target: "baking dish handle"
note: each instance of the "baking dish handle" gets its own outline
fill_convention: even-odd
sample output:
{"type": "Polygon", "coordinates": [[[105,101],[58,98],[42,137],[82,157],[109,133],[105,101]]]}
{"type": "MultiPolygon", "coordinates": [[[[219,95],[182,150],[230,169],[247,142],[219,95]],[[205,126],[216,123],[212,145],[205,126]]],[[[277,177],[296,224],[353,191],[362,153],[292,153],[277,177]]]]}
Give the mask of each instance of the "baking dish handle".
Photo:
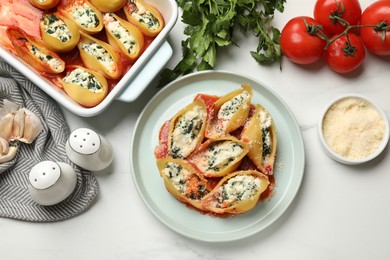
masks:
{"type": "Polygon", "coordinates": [[[139,71],[135,76],[135,77],[129,84],[127,88],[122,91],[116,99],[121,101],[128,102],[132,102],[137,99],[142,92],[150,83],[156,76],[166,64],[172,56],[173,52],[172,48],[168,42],[169,41],[164,41],[159,48],[153,55],[145,65],[139,71]],[[136,88],[132,88],[132,85],[139,86],[136,88]],[[143,85],[146,87],[138,87],[143,85]]]}

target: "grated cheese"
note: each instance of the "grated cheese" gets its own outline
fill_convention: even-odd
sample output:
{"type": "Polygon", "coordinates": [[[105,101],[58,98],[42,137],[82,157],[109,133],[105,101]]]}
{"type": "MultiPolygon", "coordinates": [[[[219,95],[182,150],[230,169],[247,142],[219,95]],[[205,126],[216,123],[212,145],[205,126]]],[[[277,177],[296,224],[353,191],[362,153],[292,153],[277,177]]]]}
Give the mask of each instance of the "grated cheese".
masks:
{"type": "Polygon", "coordinates": [[[337,153],[344,157],[352,159],[363,159],[373,154],[380,144],[384,136],[385,128],[384,120],[379,112],[371,104],[364,100],[359,98],[345,98],[334,104],[327,112],[323,120],[322,130],[327,144],[337,153]]]}

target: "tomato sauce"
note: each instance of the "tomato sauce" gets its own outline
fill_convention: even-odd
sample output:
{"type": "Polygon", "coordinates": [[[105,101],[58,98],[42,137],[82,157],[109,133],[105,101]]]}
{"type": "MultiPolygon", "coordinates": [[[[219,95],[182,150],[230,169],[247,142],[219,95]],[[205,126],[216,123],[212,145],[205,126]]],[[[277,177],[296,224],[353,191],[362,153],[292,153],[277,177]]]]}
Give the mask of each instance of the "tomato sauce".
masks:
{"type": "MultiPolygon", "coordinates": [[[[29,35],[42,39],[39,24],[44,12],[41,10],[33,6],[26,0],[0,0],[0,44],[2,45],[11,52],[15,54],[14,48],[8,38],[6,32],[7,26],[15,26],[20,28],[26,32],[29,35]]],[[[66,53],[57,53],[65,62],[66,66],[73,65],[77,65],[84,66],[78,51],[77,47],[71,51],[66,53]]],[[[118,51],[120,58],[120,64],[122,72],[122,76],[115,80],[107,79],[110,92],[124,75],[128,72],[132,65],[131,61],[125,57],[125,55],[118,51]]],[[[59,75],[53,75],[45,73],[40,73],[40,75],[48,80],[61,89],[62,87],[58,80],[58,76],[62,77],[65,76],[66,71],[59,75]]],[[[108,42],[104,29],[100,32],[92,36],[96,38],[108,42]]],[[[145,42],[143,52],[149,47],[154,38],[148,37],[145,36],[145,42]]],[[[72,0],[64,0],[58,5],[71,5],[72,0]]],[[[115,12],[118,16],[127,20],[122,9],[121,11],[115,12]]],[[[56,11],[54,9],[49,11],[56,11]]]]}
{"type": "Polygon", "coordinates": [[[213,96],[205,94],[197,94],[194,99],[195,100],[203,100],[205,102],[206,106],[207,112],[209,115],[212,114],[213,110],[213,106],[216,101],[221,97],[217,96],[213,96]]]}
{"type": "Polygon", "coordinates": [[[159,135],[159,142],[155,149],[154,153],[156,158],[163,158],[167,157],[168,146],[168,142],[169,130],[170,120],[167,120],[163,125],[160,130],[159,135]]]}

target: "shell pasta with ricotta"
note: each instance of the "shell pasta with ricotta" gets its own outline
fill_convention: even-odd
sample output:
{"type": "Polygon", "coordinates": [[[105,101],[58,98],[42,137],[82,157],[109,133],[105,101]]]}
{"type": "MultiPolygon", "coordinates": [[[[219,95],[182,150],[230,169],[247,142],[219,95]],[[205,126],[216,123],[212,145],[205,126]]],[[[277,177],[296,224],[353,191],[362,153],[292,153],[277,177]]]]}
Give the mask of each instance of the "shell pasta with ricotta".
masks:
{"type": "Polygon", "coordinates": [[[277,141],[276,128],[271,114],[260,104],[252,104],[253,91],[249,84],[243,84],[241,87],[222,96],[215,96],[204,94],[199,94],[195,96],[192,102],[180,110],[161,126],[156,147],[154,151],[158,170],[166,188],[177,200],[205,214],[216,216],[225,216],[245,213],[272,195],[275,180],[273,173],[276,155],[277,141]]]}

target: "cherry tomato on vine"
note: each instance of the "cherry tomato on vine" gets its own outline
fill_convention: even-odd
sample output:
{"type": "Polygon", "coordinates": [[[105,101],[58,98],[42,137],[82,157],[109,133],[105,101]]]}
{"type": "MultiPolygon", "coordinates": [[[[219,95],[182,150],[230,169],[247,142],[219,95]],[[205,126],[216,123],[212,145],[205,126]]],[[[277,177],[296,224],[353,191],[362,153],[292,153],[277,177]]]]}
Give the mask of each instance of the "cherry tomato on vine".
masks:
{"type": "Polygon", "coordinates": [[[359,23],[362,11],[360,4],[358,0],[317,0],[314,7],[314,19],[323,25],[324,32],[330,37],[334,35],[342,33],[346,28],[346,26],[342,21],[340,22],[339,18],[346,21],[351,25],[355,25],[359,23]]]}
{"type": "Polygon", "coordinates": [[[366,47],[370,52],[378,55],[385,56],[390,55],[390,0],[383,0],[375,2],[367,7],[362,14],[361,18],[361,22],[360,35],[363,42],[366,47]],[[365,27],[367,26],[375,26],[373,27],[365,27]]]}
{"type": "Polygon", "coordinates": [[[315,62],[323,56],[326,43],[326,41],[317,36],[316,33],[319,28],[320,24],[311,17],[304,16],[300,16],[291,19],[284,27],[281,34],[280,42],[282,53],[290,60],[295,63],[300,64],[310,64],[315,62]]]}
{"type": "Polygon", "coordinates": [[[331,38],[331,42],[327,49],[325,53],[327,63],[331,69],[339,73],[347,73],[352,71],[356,69],[360,66],[363,61],[365,57],[365,48],[362,42],[358,36],[352,33],[344,34],[341,37],[335,36],[331,38]]]}

